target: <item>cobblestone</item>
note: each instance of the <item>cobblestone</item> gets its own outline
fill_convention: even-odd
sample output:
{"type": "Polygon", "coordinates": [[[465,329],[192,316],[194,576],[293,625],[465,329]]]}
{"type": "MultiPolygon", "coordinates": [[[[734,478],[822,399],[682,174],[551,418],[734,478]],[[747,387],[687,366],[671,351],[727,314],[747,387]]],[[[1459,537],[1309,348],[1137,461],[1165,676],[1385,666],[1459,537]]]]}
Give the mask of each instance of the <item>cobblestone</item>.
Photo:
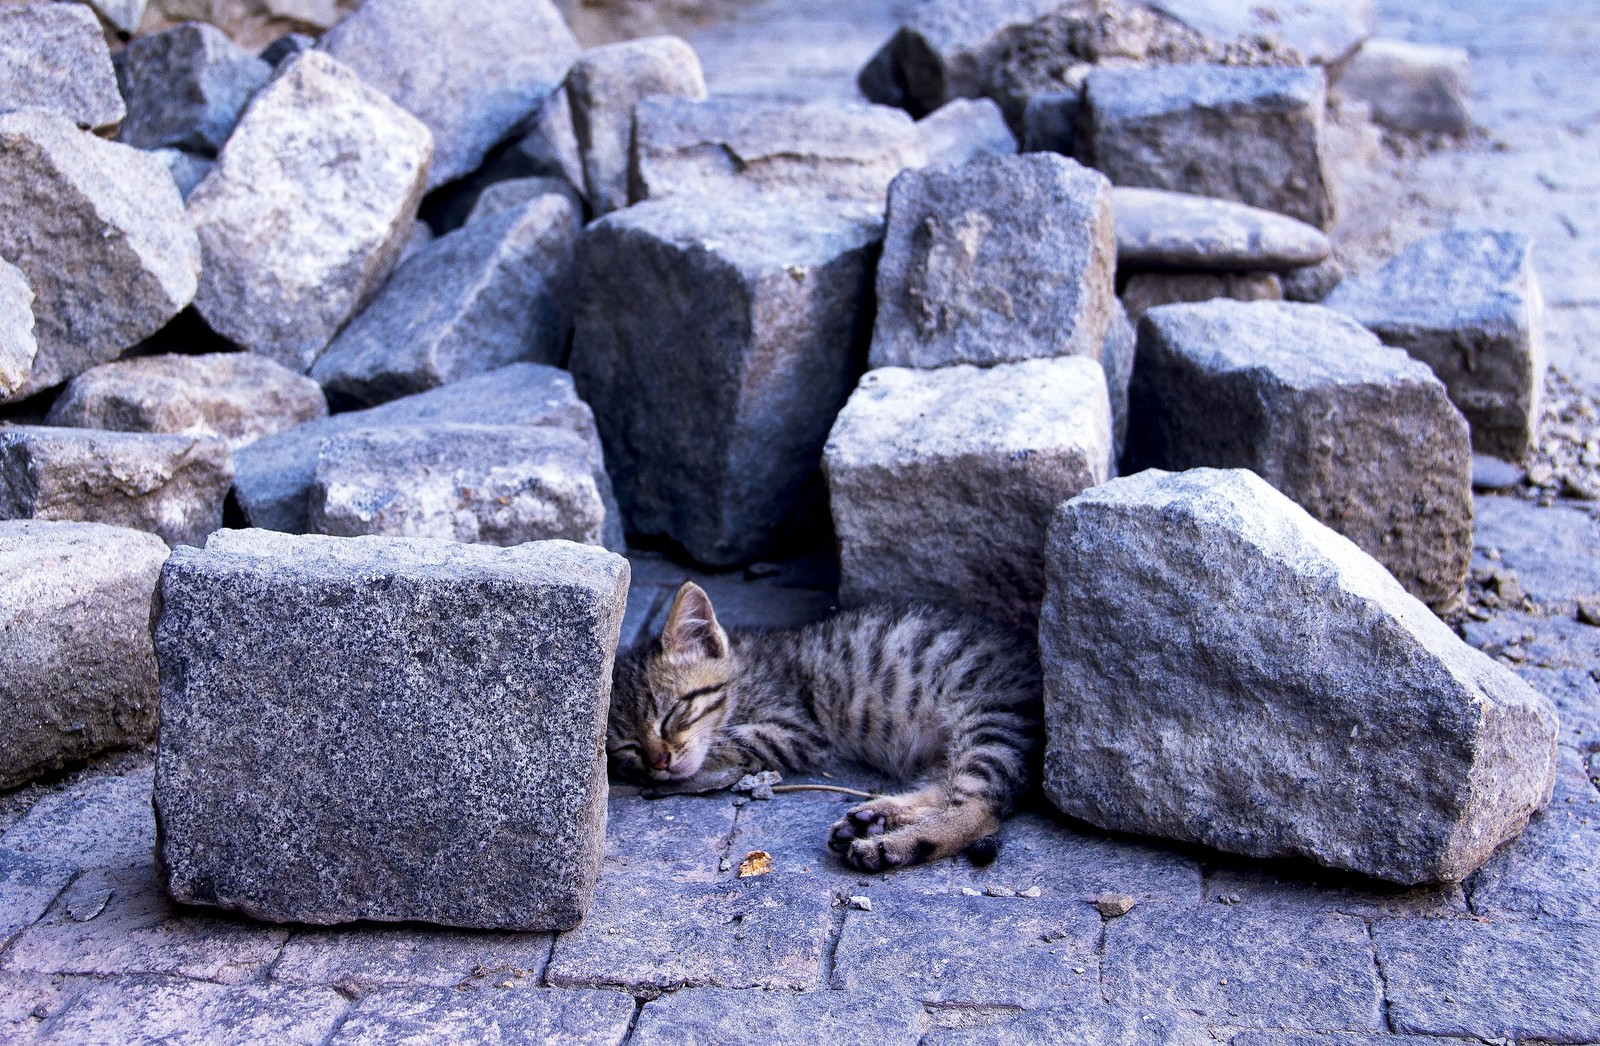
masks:
{"type": "Polygon", "coordinates": [[[577,1046],[621,1046],[634,1014],[634,1000],[620,992],[561,991],[532,988],[499,990],[490,1003],[471,994],[434,990],[387,992],[370,996],[357,1003],[328,1046],[427,1046],[434,1043],[555,1042],[577,1046]]]}
{"type": "Polygon", "coordinates": [[[825,991],[797,995],[775,992],[752,993],[711,989],[688,989],[647,1003],[641,1012],[629,1046],[694,1046],[749,1041],[753,1029],[760,1029],[759,1039],[767,1046],[795,1046],[823,1042],[836,1046],[914,1046],[922,1037],[923,1009],[910,999],[874,992],[825,991]]]}
{"type": "Polygon", "coordinates": [[[269,1042],[277,1046],[316,1046],[324,1041],[350,1003],[344,997],[329,989],[272,987],[254,984],[228,986],[181,979],[140,980],[116,978],[90,986],[37,1030],[42,1042],[83,1043],[108,1041],[169,1046],[210,1046],[218,1042],[218,1029],[226,1029],[226,1040],[234,1043],[269,1042]],[[115,1039],[105,1037],[114,1028],[115,1039]]]}

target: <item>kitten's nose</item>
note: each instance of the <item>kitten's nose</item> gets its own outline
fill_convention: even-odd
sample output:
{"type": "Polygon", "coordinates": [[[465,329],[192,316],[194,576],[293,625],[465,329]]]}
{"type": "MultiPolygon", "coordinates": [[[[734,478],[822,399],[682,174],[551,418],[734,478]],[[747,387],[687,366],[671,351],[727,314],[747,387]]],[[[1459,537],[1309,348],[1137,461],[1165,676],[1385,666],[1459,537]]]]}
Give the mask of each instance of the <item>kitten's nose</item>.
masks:
{"type": "Polygon", "coordinates": [[[655,758],[652,764],[653,769],[663,771],[669,769],[671,762],[671,757],[666,754],[661,754],[655,758]]]}

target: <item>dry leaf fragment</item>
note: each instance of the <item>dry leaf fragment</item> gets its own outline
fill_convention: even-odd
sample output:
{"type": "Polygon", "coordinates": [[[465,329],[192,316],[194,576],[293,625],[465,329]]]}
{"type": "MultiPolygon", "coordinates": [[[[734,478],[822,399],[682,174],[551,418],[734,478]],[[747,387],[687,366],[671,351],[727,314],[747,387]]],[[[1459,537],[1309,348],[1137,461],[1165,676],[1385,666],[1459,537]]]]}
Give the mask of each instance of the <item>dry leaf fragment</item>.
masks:
{"type": "Polygon", "coordinates": [[[751,852],[744,858],[739,867],[737,875],[741,878],[763,876],[769,874],[773,871],[773,862],[770,854],[765,851],[758,850],[751,852]]]}

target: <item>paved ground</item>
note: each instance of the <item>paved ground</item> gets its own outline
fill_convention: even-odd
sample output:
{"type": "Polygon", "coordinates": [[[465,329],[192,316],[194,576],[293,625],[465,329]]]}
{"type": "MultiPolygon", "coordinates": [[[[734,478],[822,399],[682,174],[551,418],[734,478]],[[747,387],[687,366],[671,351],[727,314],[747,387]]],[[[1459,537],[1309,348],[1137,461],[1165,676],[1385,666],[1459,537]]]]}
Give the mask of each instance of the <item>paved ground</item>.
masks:
{"type": "MultiPolygon", "coordinates": [[[[953,862],[870,880],[840,870],[820,843],[842,800],[814,793],[755,803],[723,798],[647,802],[620,790],[612,797],[609,855],[597,905],[581,929],[558,937],[367,927],[331,931],[273,927],[170,907],[153,880],[149,754],[118,755],[67,779],[0,797],[0,1041],[357,1043],[498,1041],[629,1042],[1230,1042],[1243,1046],[1525,1041],[1600,1043],[1600,750],[1600,630],[1576,620],[1579,599],[1600,594],[1600,533],[1586,505],[1481,500],[1477,570],[1515,577],[1526,599],[1463,626],[1465,636],[1508,662],[1560,703],[1565,722],[1556,800],[1531,828],[1463,886],[1400,891],[1302,866],[1270,865],[1108,836],[1032,811],[1008,824],[1003,858],[986,872],[953,862]],[[1085,899],[1101,891],[1129,893],[1138,905],[1122,918],[1105,919],[1085,899]],[[758,848],[774,856],[773,875],[739,880],[738,863],[758,848]]],[[[1426,154],[1373,143],[1374,174],[1354,186],[1342,235],[1344,253],[1357,267],[1424,228],[1468,220],[1524,227],[1540,240],[1556,361],[1593,394],[1600,380],[1600,20],[1555,0],[1387,0],[1387,32],[1473,47],[1485,134],[1465,148],[1426,154]]],[[[714,85],[727,90],[836,93],[893,22],[886,3],[796,0],[756,10],[697,39],[714,85]]],[[[824,563],[703,579],[732,623],[791,623],[826,613],[832,593],[824,563]]],[[[657,558],[638,558],[628,631],[646,630],[685,571],[657,558]]]]}

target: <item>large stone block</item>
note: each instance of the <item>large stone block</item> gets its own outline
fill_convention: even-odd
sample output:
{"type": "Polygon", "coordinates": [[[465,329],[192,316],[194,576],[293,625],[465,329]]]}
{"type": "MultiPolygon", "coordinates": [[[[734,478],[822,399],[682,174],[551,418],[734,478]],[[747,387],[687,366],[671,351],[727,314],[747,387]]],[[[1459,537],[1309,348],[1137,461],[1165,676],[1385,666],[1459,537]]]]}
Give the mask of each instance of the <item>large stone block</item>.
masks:
{"type": "Polygon", "coordinates": [[[150,600],[168,548],[153,535],[96,524],[62,522],[0,521],[0,642],[7,654],[0,662],[0,701],[8,712],[0,721],[0,788],[10,788],[105,750],[143,743],[154,734],[157,707],[156,668],[148,632],[150,600]]]}
{"type": "Polygon", "coordinates": [[[891,182],[903,169],[923,166],[928,154],[918,127],[903,112],[885,107],[827,102],[801,103],[718,97],[703,102],[662,95],[642,101],[636,108],[634,150],[629,193],[635,202],[678,195],[721,197],[733,191],[855,200],[881,211],[891,182]]]}
{"type": "Polygon", "coordinates": [[[891,191],[885,247],[877,276],[878,311],[870,356],[871,366],[931,367],[964,363],[984,365],[1030,358],[1069,355],[1098,357],[1113,313],[1116,254],[1111,188],[1101,175],[1055,154],[1037,154],[977,160],[957,168],[910,171],[896,179],[891,191]]]}
{"type": "Polygon", "coordinates": [[[895,598],[964,606],[1004,624],[1032,628],[1044,590],[1043,555],[1046,533],[1057,505],[1109,478],[1112,460],[1112,426],[1105,374],[1096,360],[1070,357],[980,368],[961,366],[924,370],[881,368],[867,374],[834,425],[823,457],[841,562],[840,600],[849,605],[895,598]]]}
{"type": "Polygon", "coordinates": [[[796,200],[777,208],[758,200],[681,197],[627,208],[589,226],[578,250],[579,305],[571,368],[578,388],[593,407],[629,532],[671,538],[702,562],[726,566],[752,558],[768,546],[781,526],[821,506],[817,472],[829,429],[862,370],[871,295],[871,263],[879,222],[869,213],[796,200]]]}
{"type": "Polygon", "coordinates": [[[1432,367],[1472,427],[1473,445],[1478,452],[1519,461],[1536,436],[1547,364],[1544,342],[1544,302],[1532,261],[1532,241],[1518,234],[1485,230],[1459,230],[1420,240],[1367,276],[1347,278],[1324,301],[1324,305],[1352,316],[1383,339],[1432,367]]]}
{"type": "Polygon", "coordinates": [[[0,6],[0,113],[36,107],[56,113],[83,128],[99,131],[111,131],[127,114],[107,45],[97,18],[86,7],[76,4],[41,2],[0,6]]]}
{"type": "Polygon", "coordinates": [[[279,922],[420,921],[482,929],[563,930],[578,924],[592,899],[602,856],[606,793],[603,740],[612,666],[628,582],[627,561],[603,550],[557,541],[506,549],[384,538],[339,539],[234,531],[216,535],[204,550],[180,550],[163,569],[154,637],[162,679],[161,730],[155,782],[159,853],[170,893],[179,903],[212,905],[279,922]]]}
{"type": "Polygon", "coordinates": [[[272,76],[272,66],[234,44],[222,31],[206,23],[192,22],[136,39],[115,56],[118,83],[128,104],[128,115],[119,132],[120,141],[143,149],[175,147],[213,156],[225,144],[247,102],[272,76]]]}
{"type": "Polygon", "coordinates": [[[581,49],[557,10],[546,0],[370,0],[326,34],[317,46],[355,71],[364,80],[421,120],[432,134],[435,150],[427,182],[430,190],[478,169],[486,154],[535,112],[562,80],[581,49]]]}
{"type": "Polygon", "coordinates": [[[137,357],[93,368],[70,381],[47,414],[48,425],[147,433],[163,433],[223,439],[235,451],[266,435],[326,417],[329,411],[318,383],[254,353],[219,353],[202,355],[173,354],[137,357]]]}
{"type": "Polygon", "coordinates": [[[1156,467],[1176,471],[1199,467],[1250,469],[1385,565],[1411,594],[1442,611],[1462,596],[1473,547],[1472,454],[1467,426],[1437,378],[1422,364],[1391,348],[1342,315],[1315,305],[1219,301],[1156,308],[1143,320],[1130,398],[1129,468],[1156,467]]]}
{"type": "Polygon", "coordinates": [[[698,58],[690,46],[676,37],[658,37],[621,42],[589,51],[574,63],[566,82],[574,132],[581,153],[587,197],[599,216],[629,205],[629,164],[634,135],[634,109],[639,100],[659,94],[704,100],[707,88],[698,58]]]}
{"type": "Polygon", "coordinates": [[[1363,46],[1338,84],[1341,95],[1369,104],[1374,122],[1401,132],[1464,135],[1472,130],[1472,119],[1469,52],[1462,48],[1423,45],[1396,40],[1370,40],[1363,46]]]}
{"type": "Polygon", "coordinates": [[[592,411],[577,397],[570,374],[555,368],[537,364],[517,364],[365,410],[342,413],[268,436],[237,452],[234,494],[247,521],[254,527],[299,533],[307,529],[308,497],[321,447],[329,438],[353,430],[446,423],[557,427],[579,434],[591,447],[596,462],[602,458],[592,411]]]}
{"type": "Polygon", "coordinates": [[[1116,225],[1118,262],[1123,266],[1235,271],[1278,270],[1311,266],[1325,261],[1331,254],[1331,242],[1320,230],[1287,216],[1225,200],[1153,189],[1119,187],[1113,190],[1116,225]]]}
{"type": "Polygon", "coordinates": [[[591,440],[559,428],[445,424],[356,430],[329,438],[322,446],[309,496],[309,531],[345,537],[368,535],[429,538],[506,546],[556,538],[621,550],[625,543],[603,465],[591,440]]]}
{"type": "Polygon", "coordinates": [[[306,52],[287,63],[249,105],[213,170],[189,197],[188,206],[205,258],[195,307],[218,334],[294,369],[307,370],[344,324],[376,294],[395,266],[408,239],[427,178],[432,147],[427,128],[340,63],[320,52],[306,52]]]}
{"type": "Polygon", "coordinates": [[[97,364],[108,362],[162,328],[195,298],[201,254],[175,183],[160,158],[83,133],[66,118],[37,109],[0,115],[0,207],[9,216],[0,226],[0,255],[21,270],[33,292],[37,353],[28,380],[12,395],[16,399],[52,387],[97,364]]]}
{"type": "Polygon", "coordinates": [[[20,426],[0,429],[0,518],[94,522],[152,532],[170,544],[198,544],[221,526],[223,504],[234,475],[228,446],[219,440],[193,436],[138,434],[74,428],[20,426]]]}
{"type": "Polygon", "coordinates": [[[1084,93],[1087,138],[1078,145],[1083,156],[1118,185],[1170,190],[1226,199],[1286,215],[1325,229],[1334,221],[1334,205],[1323,140],[1327,87],[1324,71],[1314,68],[1239,68],[1213,64],[1139,68],[1099,68],[1089,75],[1084,93]]]}
{"type": "Polygon", "coordinates": [[[25,385],[37,353],[37,343],[34,333],[35,319],[32,307],[34,296],[23,273],[14,266],[0,258],[0,402],[25,385]]]}
{"type": "Polygon", "coordinates": [[[1557,718],[1549,702],[1501,666],[1467,645],[1358,547],[1324,527],[1250,471],[1195,470],[1181,475],[1152,471],[1113,481],[1062,505],[1051,528],[1041,632],[1048,737],[1044,791],[1062,811],[1102,827],[1199,843],[1256,857],[1298,857],[1396,882],[1459,881],[1478,867],[1549,800],[1554,782],[1557,718]]]}
{"type": "Polygon", "coordinates": [[[468,224],[419,250],[403,264],[374,300],[335,339],[310,372],[336,402],[371,405],[415,393],[524,360],[558,366],[565,357],[571,325],[573,256],[582,216],[566,196],[545,194],[530,202],[468,224]]]}

